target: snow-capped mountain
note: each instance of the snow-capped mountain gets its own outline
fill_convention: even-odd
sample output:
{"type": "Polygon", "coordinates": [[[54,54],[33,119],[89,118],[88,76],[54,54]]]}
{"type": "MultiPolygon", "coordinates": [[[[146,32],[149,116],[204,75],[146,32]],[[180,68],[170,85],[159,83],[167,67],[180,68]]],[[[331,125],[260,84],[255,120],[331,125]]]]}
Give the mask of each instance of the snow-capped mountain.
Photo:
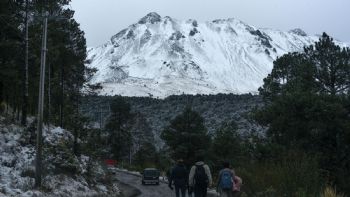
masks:
{"type": "Polygon", "coordinates": [[[163,18],[156,13],[150,13],[134,24],[116,34],[105,45],[88,49],[88,66],[99,70],[93,78],[92,83],[100,82],[103,86],[103,90],[99,94],[131,96],[151,96],[163,98],[170,95],[186,94],[249,93],[256,93],[258,89],[263,83],[263,79],[271,72],[274,59],[288,52],[301,51],[304,46],[312,44],[318,40],[318,36],[309,36],[299,28],[286,32],[263,28],[258,28],[248,25],[241,21],[233,18],[202,23],[192,20],[180,21],[167,16],[163,18]]]}

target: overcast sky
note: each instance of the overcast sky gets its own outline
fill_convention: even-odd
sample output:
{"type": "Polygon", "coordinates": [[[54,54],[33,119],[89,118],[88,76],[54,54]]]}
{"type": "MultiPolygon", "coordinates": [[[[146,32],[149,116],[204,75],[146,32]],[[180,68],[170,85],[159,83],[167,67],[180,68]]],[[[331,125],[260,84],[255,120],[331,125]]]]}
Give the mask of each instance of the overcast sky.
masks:
{"type": "Polygon", "coordinates": [[[291,29],[299,27],[309,34],[319,34],[325,31],[333,37],[342,41],[350,42],[350,0],[122,0],[72,0],[71,8],[76,11],[75,18],[80,24],[85,33],[87,40],[87,45],[91,47],[100,45],[108,41],[112,35],[134,23],[150,12],[156,12],[162,16],[168,16],[178,19],[195,19],[202,22],[217,19],[236,18],[256,27],[265,27],[287,31],[291,29]]]}

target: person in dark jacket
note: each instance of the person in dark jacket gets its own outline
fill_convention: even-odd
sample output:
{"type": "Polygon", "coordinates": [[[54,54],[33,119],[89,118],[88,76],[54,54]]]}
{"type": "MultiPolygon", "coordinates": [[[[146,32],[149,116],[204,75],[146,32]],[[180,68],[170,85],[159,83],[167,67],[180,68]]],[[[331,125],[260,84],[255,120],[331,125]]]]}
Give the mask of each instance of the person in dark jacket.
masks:
{"type": "Polygon", "coordinates": [[[174,182],[175,188],[176,197],[180,197],[180,193],[181,193],[181,197],[185,197],[188,184],[188,172],[184,164],[184,161],[181,159],[180,158],[177,162],[177,163],[173,169],[172,170],[169,181],[169,186],[172,190],[173,189],[172,185],[174,182]]]}

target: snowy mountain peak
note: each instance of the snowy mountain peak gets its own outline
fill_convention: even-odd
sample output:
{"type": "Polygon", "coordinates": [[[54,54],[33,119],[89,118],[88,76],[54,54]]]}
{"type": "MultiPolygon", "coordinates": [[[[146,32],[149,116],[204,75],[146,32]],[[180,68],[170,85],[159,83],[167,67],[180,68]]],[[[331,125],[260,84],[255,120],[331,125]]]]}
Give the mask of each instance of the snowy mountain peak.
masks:
{"type": "Polygon", "coordinates": [[[156,12],[152,12],[148,14],[144,17],[140,19],[138,23],[140,24],[144,24],[149,23],[153,24],[161,21],[162,17],[157,13],[156,12]]]}
{"type": "Polygon", "coordinates": [[[297,29],[293,29],[288,32],[291,33],[301,36],[308,36],[306,32],[299,28],[295,28],[297,29]]]}
{"type": "Polygon", "coordinates": [[[304,47],[312,44],[319,39],[315,36],[308,36],[302,30],[298,29],[287,32],[251,26],[237,19],[220,19],[209,22],[199,22],[193,19],[181,21],[168,17],[162,17],[156,13],[150,13],[134,24],[112,36],[111,41],[101,46],[90,49],[88,53],[89,67],[97,68],[98,70],[92,81],[102,83],[104,88],[100,94],[132,96],[153,96],[162,98],[176,94],[186,94],[249,93],[256,93],[258,89],[263,83],[263,78],[269,74],[273,66],[273,62],[277,57],[289,52],[301,51],[304,47]]]}

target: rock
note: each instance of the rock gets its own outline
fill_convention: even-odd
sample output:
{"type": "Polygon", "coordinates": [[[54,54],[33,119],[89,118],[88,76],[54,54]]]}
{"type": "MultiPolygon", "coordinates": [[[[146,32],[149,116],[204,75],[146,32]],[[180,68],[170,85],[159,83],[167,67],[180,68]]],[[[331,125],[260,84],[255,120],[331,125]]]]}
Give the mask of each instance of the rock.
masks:
{"type": "Polygon", "coordinates": [[[161,21],[161,16],[155,12],[152,12],[148,14],[144,17],[140,19],[138,23],[140,24],[144,24],[149,23],[153,24],[161,21]]]}
{"type": "Polygon", "coordinates": [[[308,35],[304,32],[306,31],[301,30],[303,29],[297,28],[295,29],[293,29],[288,32],[291,33],[301,36],[306,36],[308,35]]]}

